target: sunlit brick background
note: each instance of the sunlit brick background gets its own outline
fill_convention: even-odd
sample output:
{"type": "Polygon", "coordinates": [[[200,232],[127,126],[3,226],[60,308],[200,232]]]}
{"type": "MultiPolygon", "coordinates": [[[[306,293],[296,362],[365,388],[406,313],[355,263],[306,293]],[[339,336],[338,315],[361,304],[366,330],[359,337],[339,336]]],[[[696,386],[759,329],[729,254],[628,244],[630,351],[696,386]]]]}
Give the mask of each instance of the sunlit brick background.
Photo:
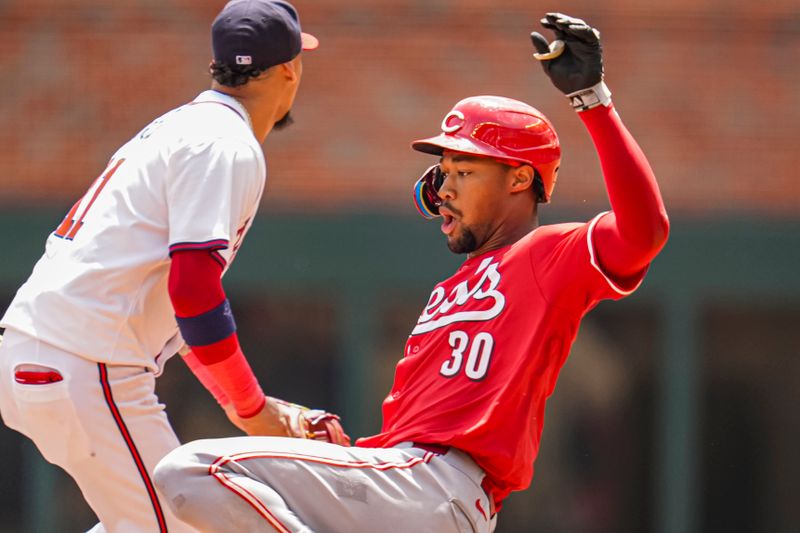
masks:
{"type": "MultiPolygon", "coordinates": [[[[409,140],[436,132],[441,118],[458,99],[475,94],[499,94],[525,100],[550,115],[562,137],[564,156],[555,202],[563,206],[603,206],[605,199],[596,158],[582,126],[532,59],[528,33],[537,26],[535,13],[558,9],[581,16],[603,30],[607,78],[622,116],[648,154],[671,210],[704,213],[739,211],[784,215],[800,212],[800,188],[797,181],[800,68],[800,11],[797,0],[772,0],[768,3],[673,0],[643,3],[631,0],[546,2],[532,7],[530,1],[432,0],[297,1],[304,28],[320,37],[321,49],[305,56],[305,74],[296,107],[297,125],[267,139],[270,173],[266,205],[295,210],[409,210],[409,185],[429,159],[408,149],[409,140]]],[[[202,0],[7,0],[0,5],[0,63],[4,77],[0,116],[0,167],[3,177],[0,202],[71,202],[100,171],[112,151],[155,116],[189,99],[208,85],[209,25],[223,2],[202,0]]]]}

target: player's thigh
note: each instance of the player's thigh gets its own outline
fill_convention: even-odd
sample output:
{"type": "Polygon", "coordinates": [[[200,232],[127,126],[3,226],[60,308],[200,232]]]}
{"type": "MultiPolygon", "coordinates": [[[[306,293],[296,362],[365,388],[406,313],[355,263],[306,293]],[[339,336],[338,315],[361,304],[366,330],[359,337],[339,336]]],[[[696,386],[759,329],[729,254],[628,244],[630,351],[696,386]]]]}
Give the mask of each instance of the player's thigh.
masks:
{"type": "Polygon", "coordinates": [[[162,515],[170,525],[170,531],[178,531],[179,526],[155,489],[152,479],[152,472],[159,460],[180,444],[154,391],[154,376],[145,369],[132,367],[101,366],[96,364],[86,373],[83,387],[73,395],[81,425],[89,436],[91,449],[87,455],[75,457],[63,466],[77,482],[84,496],[109,531],[158,531],[157,522],[162,515]]]}
{"type": "Polygon", "coordinates": [[[81,371],[77,366],[88,366],[88,362],[44,344],[32,338],[14,331],[6,331],[2,348],[2,367],[0,377],[3,381],[3,410],[6,423],[11,427],[31,438],[47,460],[60,466],[70,460],[82,458],[89,454],[89,438],[80,419],[73,392],[77,383],[82,382],[81,371]]]}
{"type": "Polygon", "coordinates": [[[142,368],[105,366],[102,370],[95,362],[85,377],[84,384],[73,393],[73,399],[81,426],[89,436],[91,442],[89,454],[81,458],[76,457],[67,467],[74,476],[91,480],[93,485],[105,488],[114,484],[104,472],[98,480],[97,471],[114,468],[112,477],[140,479],[145,473],[149,475],[162,457],[180,444],[167,418],[163,405],[159,403],[154,391],[155,383],[153,374],[142,368]]]}
{"type": "Polygon", "coordinates": [[[44,457],[65,470],[75,480],[88,503],[111,531],[125,531],[158,530],[156,522],[162,513],[172,522],[169,511],[164,509],[153,489],[150,473],[160,459],[180,444],[154,391],[155,383],[152,373],[143,368],[99,365],[26,336],[11,334],[11,343],[4,342],[4,353],[0,365],[0,378],[9,384],[4,409],[13,415],[13,427],[32,439],[44,457]],[[57,372],[63,379],[50,383],[36,383],[13,379],[15,370],[34,364],[57,372]]]}
{"type": "Polygon", "coordinates": [[[9,357],[5,358],[4,371],[8,380],[16,428],[31,438],[47,459],[66,468],[84,462],[107,463],[121,454],[130,454],[132,448],[136,448],[141,459],[152,468],[162,456],[178,445],[178,440],[155,393],[155,379],[152,373],[141,367],[118,367],[99,364],[63,351],[25,336],[20,337],[24,340],[17,345],[11,344],[9,357]],[[31,366],[49,369],[61,379],[53,382],[35,382],[14,378],[14,372],[31,366]]]}
{"type": "MultiPolygon", "coordinates": [[[[428,466],[433,455],[414,449],[371,449],[338,446],[316,441],[268,437],[244,437],[198,441],[185,445],[165,458],[159,467],[162,472],[170,471],[171,483],[181,485],[181,469],[189,476],[205,473],[217,481],[207,485],[210,490],[224,490],[227,494],[240,492],[248,497],[259,496],[258,484],[262,484],[279,494],[283,503],[305,524],[314,531],[339,532],[376,531],[391,523],[391,531],[399,533],[427,531],[448,532],[472,531],[476,529],[453,496],[453,492],[436,478],[440,473],[428,466]]],[[[269,506],[269,496],[265,496],[264,506],[269,506]]]]}
{"type": "Polygon", "coordinates": [[[177,446],[177,439],[169,426],[159,421],[148,421],[136,416],[123,416],[126,433],[124,437],[119,427],[105,426],[107,433],[94,433],[91,455],[82,460],[70,462],[64,467],[78,484],[85,498],[109,532],[137,531],[159,531],[159,524],[166,523],[170,532],[194,531],[178,521],[153,482],[152,473],[159,459],[177,446]]]}

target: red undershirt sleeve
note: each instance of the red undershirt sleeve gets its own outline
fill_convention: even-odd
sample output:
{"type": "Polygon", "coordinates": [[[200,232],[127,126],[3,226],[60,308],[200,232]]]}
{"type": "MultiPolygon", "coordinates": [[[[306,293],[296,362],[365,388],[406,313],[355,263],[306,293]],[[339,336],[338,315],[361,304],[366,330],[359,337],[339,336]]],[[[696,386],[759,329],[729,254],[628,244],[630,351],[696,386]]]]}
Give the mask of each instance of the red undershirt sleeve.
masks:
{"type": "Polygon", "coordinates": [[[669,224],[667,215],[653,171],[639,146],[625,127],[613,106],[607,107],[601,105],[579,114],[589,132],[598,153],[612,211],[598,220],[593,235],[595,251],[600,266],[608,275],[617,280],[624,280],[642,272],[662,248],[667,240],[669,224]]]}
{"type": "Polygon", "coordinates": [[[221,279],[223,268],[219,262],[213,259],[212,252],[204,250],[181,250],[173,252],[168,281],[168,291],[177,316],[190,317],[199,315],[216,307],[225,300],[225,294],[222,286],[221,279]]]}

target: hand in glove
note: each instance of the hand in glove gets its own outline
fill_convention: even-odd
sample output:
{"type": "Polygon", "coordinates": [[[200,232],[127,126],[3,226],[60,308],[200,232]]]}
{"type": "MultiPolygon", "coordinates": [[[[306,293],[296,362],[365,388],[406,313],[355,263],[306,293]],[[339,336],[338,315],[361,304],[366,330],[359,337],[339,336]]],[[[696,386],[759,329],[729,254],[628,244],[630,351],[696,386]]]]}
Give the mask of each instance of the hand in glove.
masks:
{"type": "Polygon", "coordinates": [[[547,39],[538,32],[531,32],[531,39],[535,49],[534,57],[540,61],[544,70],[555,86],[569,97],[572,104],[579,112],[601,104],[610,105],[610,93],[603,82],[603,69],[602,50],[599,31],[591,27],[582,20],[558,13],[548,13],[540,22],[546,28],[553,30],[557,39],[548,44],[547,39]]]}

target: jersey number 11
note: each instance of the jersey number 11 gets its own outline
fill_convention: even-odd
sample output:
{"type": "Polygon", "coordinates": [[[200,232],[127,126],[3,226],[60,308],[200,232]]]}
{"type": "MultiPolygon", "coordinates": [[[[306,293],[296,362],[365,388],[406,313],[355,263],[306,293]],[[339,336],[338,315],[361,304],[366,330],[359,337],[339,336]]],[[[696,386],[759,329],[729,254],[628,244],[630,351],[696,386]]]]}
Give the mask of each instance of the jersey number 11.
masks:
{"type": "Polygon", "coordinates": [[[55,236],[67,240],[73,240],[80,229],[83,225],[84,218],[94,202],[111,177],[126,159],[120,159],[116,161],[111,160],[105,172],[99,177],[95,181],[83,197],[76,202],[54,233],[55,236]],[[77,216],[79,209],[85,204],[79,216],[77,216]]]}

